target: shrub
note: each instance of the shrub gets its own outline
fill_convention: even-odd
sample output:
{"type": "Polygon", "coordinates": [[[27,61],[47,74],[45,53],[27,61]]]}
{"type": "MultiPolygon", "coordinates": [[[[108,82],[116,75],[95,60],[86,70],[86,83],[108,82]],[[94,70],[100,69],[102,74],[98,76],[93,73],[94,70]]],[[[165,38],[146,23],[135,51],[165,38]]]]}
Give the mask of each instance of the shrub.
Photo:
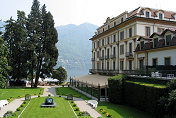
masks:
{"type": "Polygon", "coordinates": [[[37,96],[40,97],[40,94],[37,96]]]}
{"type": "Polygon", "coordinates": [[[80,111],[79,116],[90,116],[90,114],[86,111],[82,111],[84,112],[81,112],[80,111]]]}
{"type": "Polygon", "coordinates": [[[22,109],[18,108],[15,110],[19,111],[22,109]]]}
{"type": "Polygon", "coordinates": [[[75,107],[78,105],[74,104],[71,106],[75,107]]]}
{"type": "Polygon", "coordinates": [[[75,111],[79,111],[79,108],[77,107],[73,110],[75,111]]]}
{"type": "Polygon", "coordinates": [[[26,101],[24,101],[23,104],[26,104],[26,101]]]}
{"type": "Polygon", "coordinates": [[[15,116],[15,112],[14,114],[12,111],[8,111],[2,116],[4,117],[15,116]]]}
{"type": "Polygon", "coordinates": [[[167,84],[167,88],[171,91],[176,89],[176,79],[172,79],[174,80],[170,80],[167,84]]]}
{"type": "Polygon", "coordinates": [[[49,98],[51,95],[52,94],[48,94],[49,98]]]}
{"type": "Polygon", "coordinates": [[[21,104],[20,107],[24,107],[24,104],[21,104]]]}

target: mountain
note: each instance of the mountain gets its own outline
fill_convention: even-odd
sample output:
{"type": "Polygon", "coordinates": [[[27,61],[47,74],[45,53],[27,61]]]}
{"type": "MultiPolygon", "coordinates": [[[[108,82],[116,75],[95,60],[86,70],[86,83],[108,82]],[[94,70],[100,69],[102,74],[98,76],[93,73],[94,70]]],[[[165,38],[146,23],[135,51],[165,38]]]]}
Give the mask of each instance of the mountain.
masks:
{"type": "Polygon", "coordinates": [[[94,33],[98,27],[98,26],[89,23],[85,23],[83,24],[77,25],[71,24],[63,26],[60,26],[56,27],[56,28],[58,32],[58,37],[59,41],[58,41],[57,45],[59,52],[59,56],[58,60],[57,65],[56,67],[61,66],[63,66],[67,71],[69,76],[77,76],[85,74],[87,74],[89,69],[91,68],[91,51],[92,45],[90,40],[89,40],[94,34],[94,33]],[[69,71],[74,71],[73,74],[69,74],[73,72],[68,72],[69,71]],[[84,70],[86,71],[83,71],[84,70]],[[81,72],[82,71],[84,72],[81,72]]]}
{"type": "Polygon", "coordinates": [[[0,20],[0,31],[4,32],[5,29],[4,28],[5,22],[4,22],[0,20]]]}

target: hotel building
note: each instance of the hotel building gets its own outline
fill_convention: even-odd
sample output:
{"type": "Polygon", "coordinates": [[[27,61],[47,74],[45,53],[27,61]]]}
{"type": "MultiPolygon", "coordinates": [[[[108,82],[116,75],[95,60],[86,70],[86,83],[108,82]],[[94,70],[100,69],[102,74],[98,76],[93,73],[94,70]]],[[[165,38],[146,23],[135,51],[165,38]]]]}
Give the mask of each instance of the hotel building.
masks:
{"type": "MultiPolygon", "coordinates": [[[[109,74],[115,74],[125,72],[123,71],[136,70],[142,68],[147,65],[155,62],[155,57],[158,57],[157,63],[165,63],[161,62],[155,51],[149,55],[149,53],[145,53],[139,50],[143,48],[144,44],[152,40],[152,38],[158,37],[159,38],[166,37],[169,32],[173,35],[170,36],[173,37],[176,26],[176,13],[174,12],[157,9],[148,8],[140,7],[130,12],[125,11],[117,17],[111,18],[107,18],[105,23],[97,29],[94,36],[90,39],[92,42],[92,69],[90,69],[90,73],[109,74]],[[161,35],[157,35],[161,33],[161,35]],[[164,30],[169,29],[171,30],[164,30]],[[138,50],[135,49],[138,48],[138,50]]],[[[168,60],[166,55],[165,61],[168,60]]],[[[173,61],[169,63],[175,63],[173,59],[173,61]]],[[[167,45],[166,40],[164,45],[167,45]]],[[[163,53],[159,53],[159,55],[161,54],[163,53]]],[[[154,44],[155,47],[155,43],[154,44]]]]}

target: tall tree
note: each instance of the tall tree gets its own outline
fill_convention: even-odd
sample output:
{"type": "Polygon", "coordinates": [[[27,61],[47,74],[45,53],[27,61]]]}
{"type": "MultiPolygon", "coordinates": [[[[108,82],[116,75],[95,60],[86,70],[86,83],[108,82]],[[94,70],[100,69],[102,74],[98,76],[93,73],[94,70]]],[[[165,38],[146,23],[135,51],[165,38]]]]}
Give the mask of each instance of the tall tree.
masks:
{"type": "MultiPolygon", "coordinates": [[[[10,69],[9,65],[8,67],[8,62],[7,58],[8,52],[7,46],[5,45],[4,40],[0,37],[0,88],[6,88],[7,78],[9,77],[8,73],[10,69]]],[[[1,35],[2,32],[0,32],[0,36],[1,35]]]]}
{"type": "Polygon", "coordinates": [[[35,82],[34,87],[37,87],[39,77],[46,77],[51,75],[53,68],[56,64],[56,63],[58,56],[58,51],[56,47],[56,43],[58,42],[58,35],[56,30],[54,26],[54,21],[52,16],[51,13],[46,11],[46,7],[44,4],[41,11],[40,10],[40,5],[38,1],[39,0],[34,0],[33,4],[31,8],[31,11],[28,17],[28,23],[27,27],[28,31],[28,37],[29,37],[28,41],[30,46],[29,51],[30,49],[30,57],[29,62],[31,66],[30,72],[31,74],[31,78],[33,78],[33,74],[36,74],[35,82]]]}
{"type": "Polygon", "coordinates": [[[42,15],[41,13],[42,19],[42,25],[41,23],[42,29],[42,36],[40,42],[41,45],[38,47],[39,53],[38,61],[37,66],[36,76],[35,83],[35,87],[37,87],[39,77],[42,77],[51,76],[51,74],[53,70],[53,68],[56,64],[58,56],[58,50],[56,46],[56,44],[58,41],[58,35],[56,30],[54,26],[54,22],[53,17],[50,12],[48,12],[46,11],[46,7],[47,6],[43,5],[42,10],[42,15]]]}
{"type": "Polygon", "coordinates": [[[11,17],[10,20],[6,21],[7,25],[6,24],[5,29],[4,38],[6,42],[10,53],[8,57],[9,64],[12,68],[13,69],[10,74],[11,75],[13,79],[18,79],[18,80],[22,78],[26,78],[27,69],[25,65],[26,65],[26,53],[25,49],[26,45],[26,20],[25,13],[22,11],[17,11],[17,21],[14,21],[11,17]]]}
{"type": "Polygon", "coordinates": [[[34,74],[36,74],[35,72],[37,68],[37,65],[36,65],[38,61],[39,53],[39,49],[41,45],[40,43],[41,37],[41,18],[40,5],[38,0],[34,0],[32,5],[30,14],[28,16],[27,28],[28,32],[28,52],[29,56],[28,59],[29,71],[31,79],[31,87],[33,87],[33,82],[34,74]]]}

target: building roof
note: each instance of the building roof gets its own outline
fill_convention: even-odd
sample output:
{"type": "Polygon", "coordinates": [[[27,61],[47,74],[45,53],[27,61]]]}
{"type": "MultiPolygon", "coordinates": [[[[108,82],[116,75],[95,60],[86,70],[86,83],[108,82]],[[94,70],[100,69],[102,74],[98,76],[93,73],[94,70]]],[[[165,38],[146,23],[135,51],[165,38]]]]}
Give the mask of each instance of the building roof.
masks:
{"type": "Polygon", "coordinates": [[[164,18],[170,19],[174,19],[174,15],[176,14],[175,12],[158,9],[156,9],[145,7],[139,7],[128,14],[131,14],[127,16],[130,17],[131,17],[135,15],[144,15],[144,10],[148,9],[151,13],[152,18],[153,17],[157,17],[157,13],[160,12],[164,13],[164,18]]]}
{"type": "Polygon", "coordinates": [[[88,74],[90,75],[81,76],[72,78],[73,80],[82,82],[83,83],[96,87],[100,86],[101,88],[107,86],[108,84],[108,78],[111,76],[106,76],[95,74],[88,74]]]}
{"type": "Polygon", "coordinates": [[[152,38],[145,36],[140,36],[137,41],[140,41],[141,39],[148,40],[152,40],[152,38]]]}

